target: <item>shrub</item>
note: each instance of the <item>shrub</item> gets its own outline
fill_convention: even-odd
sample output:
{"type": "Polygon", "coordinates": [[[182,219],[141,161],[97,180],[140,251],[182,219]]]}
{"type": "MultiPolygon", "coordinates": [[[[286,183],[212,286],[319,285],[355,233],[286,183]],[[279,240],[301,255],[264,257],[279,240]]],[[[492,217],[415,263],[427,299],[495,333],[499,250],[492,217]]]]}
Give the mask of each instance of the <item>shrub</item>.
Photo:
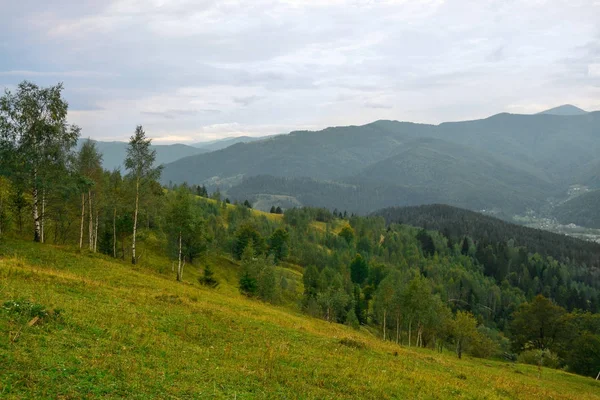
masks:
{"type": "Polygon", "coordinates": [[[555,354],[548,350],[541,350],[537,349],[535,350],[527,350],[520,353],[517,359],[520,363],[539,366],[540,364],[545,367],[557,369],[560,365],[560,361],[559,357],[555,354]]]}

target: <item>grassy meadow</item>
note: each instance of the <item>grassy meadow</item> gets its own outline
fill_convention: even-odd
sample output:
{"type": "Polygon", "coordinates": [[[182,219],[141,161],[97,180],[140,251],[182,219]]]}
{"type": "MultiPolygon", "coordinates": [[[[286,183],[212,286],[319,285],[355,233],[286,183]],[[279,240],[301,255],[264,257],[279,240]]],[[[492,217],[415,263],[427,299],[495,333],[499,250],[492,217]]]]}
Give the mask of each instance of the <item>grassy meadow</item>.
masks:
{"type": "Polygon", "coordinates": [[[591,379],[553,370],[503,362],[466,358],[460,361],[449,351],[441,354],[425,349],[412,349],[381,341],[368,331],[357,332],[347,327],[302,315],[291,305],[277,307],[240,296],[237,291],[237,263],[225,258],[208,256],[221,283],[215,290],[197,284],[198,269],[187,268],[184,283],[177,283],[168,268],[158,267],[170,263],[165,259],[149,257],[138,266],[77,250],[10,239],[0,243],[0,326],[0,399],[158,398],[165,399],[255,399],[272,398],[295,399],[407,399],[591,399],[600,398],[600,383],[591,379]],[[32,325],[32,310],[43,316],[32,325]],[[10,306],[12,300],[22,305],[21,309],[10,306]]]}

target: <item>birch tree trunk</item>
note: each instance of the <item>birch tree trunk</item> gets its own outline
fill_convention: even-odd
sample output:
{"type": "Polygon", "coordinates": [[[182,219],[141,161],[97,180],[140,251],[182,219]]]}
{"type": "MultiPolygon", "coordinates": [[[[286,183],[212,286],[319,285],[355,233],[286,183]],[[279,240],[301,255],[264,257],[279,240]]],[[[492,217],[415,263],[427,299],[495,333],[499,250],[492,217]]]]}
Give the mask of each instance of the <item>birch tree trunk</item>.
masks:
{"type": "Polygon", "coordinates": [[[178,259],[177,279],[177,281],[181,281],[182,279],[182,235],[180,230],[179,235],[179,240],[178,259]]]}
{"type": "Polygon", "coordinates": [[[400,332],[400,322],[399,324],[400,319],[399,315],[397,315],[396,322],[396,344],[399,344],[400,332]]]}
{"type": "Polygon", "coordinates": [[[133,226],[132,249],[132,264],[135,265],[136,263],[136,244],[137,222],[138,217],[139,195],[139,178],[137,178],[136,183],[136,198],[135,202],[134,221],[133,226]]]}
{"type": "Polygon", "coordinates": [[[116,243],[117,239],[116,232],[116,206],[113,211],[113,257],[115,258],[117,257],[116,248],[116,243]]]}
{"type": "Polygon", "coordinates": [[[408,333],[408,347],[411,347],[411,340],[412,324],[412,318],[409,322],[408,333]]]}
{"type": "Polygon", "coordinates": [[[34,242],[41,242],[41,230],[39,214],[38,209],[39,197],[38,193],[37,174],[37,169],[34,169],[34,178],[32,194],[33,200],[33,205],[32,209],[34,222],[34,242]]]}
{"type": "Polygon", "coordinates": [[[88,216],[89,214],[88,222],[89,220],[88,227],[88,234],[89,250],[92,251],[93,249],[93,214],[92,201],[91,190],[88,190],[88,216]]]}
{"type": "Polygon", "coordinates": [[[83,241],[84,224],[85,210],[85,193],[82,193],[82,203],[81,216],[80,233],[79,248],[82,249],[83,241]]]}
{"type": "Polygon", "coordinates": [[[41,243],[44,243],[45,241],[44,227],[45,223],[45,214],[46,194],[46,190],[44,187],[42,190],[42,195],[41,216],[41,243]]]}
{"type": "Polygon", "coordinates": [[[94,235],[94,253],[98,252],[97,251],[98,230],[99,215],[99,211],[97,210],[96,210],[96,217],[94,235]]]}
{"type": "Polygon", "coordinates": [[[386,328],[387,330],[386,321],[386,314],[387,314],[385,309],[384,308],[383,317],[383,339],[385,342],[386,338],[386,328]]]}

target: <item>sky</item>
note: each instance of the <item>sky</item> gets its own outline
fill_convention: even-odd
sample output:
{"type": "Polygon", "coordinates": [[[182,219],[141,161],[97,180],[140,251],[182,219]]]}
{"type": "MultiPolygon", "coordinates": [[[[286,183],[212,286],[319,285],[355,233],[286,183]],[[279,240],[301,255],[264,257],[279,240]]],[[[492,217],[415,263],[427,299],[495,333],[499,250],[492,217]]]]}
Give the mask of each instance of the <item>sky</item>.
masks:
{"type": "Polygon", "coordinates": [[[384,119],[431,123],[482,118],[501,112],[533,113],[569,102],[586,110],[600,110],[600,0],[238,0],[0,0],[0,88],[12,90],[24,79],[46,86],[64,82],[64,96],[69,103],[69,122],[81,126],[83,136],[101,140],[126,140],[140,123],[155,143],[189,143],[242,135],[261,136],[305,129],[316,130],[331,126],[356,125],[384,119]]]}

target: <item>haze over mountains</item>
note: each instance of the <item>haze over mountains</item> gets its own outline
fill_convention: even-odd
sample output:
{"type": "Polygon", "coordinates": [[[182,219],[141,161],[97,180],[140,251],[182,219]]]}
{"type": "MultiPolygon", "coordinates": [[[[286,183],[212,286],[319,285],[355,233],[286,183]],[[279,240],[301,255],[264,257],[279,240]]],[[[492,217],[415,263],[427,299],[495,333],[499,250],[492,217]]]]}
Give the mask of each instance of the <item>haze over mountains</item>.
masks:
{"type": "MultiPolygon", "coordinates": [[[[378,121],[361,126],[334,127],[315,132],[299,131],[284,135],[258,138],[246,137],[231,138],[188,146],[182,145],[156,146],[158,162],[164,164],[163,183],[204,184],[211,190],[218,189],[233,200],[251,200],[258,208],[269,209],[272,205],[286,207],[308,205],[365,214],[383,207],[442,203],[478,211],[484,210],[505,217],[544,209],[562,202],[569,187],[578,184],[600,189],[598,153],[600,155],[600,112],[587,112],[571,105],[565,105],[532,115],[523,115],[502,113],[480,120],[442,123],[438,125],[393,121],[378,121]]],[[[121,159],[125,151],[114,144],[102,144],[106,163],[111,162],[113,153],[124,152],[114,156],[121,159]]]]}
{"type": "MultiPolygon", "coordinates": [[[[265,137],[256,137],[243,136],[239,137],[228,138],[211,141],[194,143],[190,145],[181,144],[157,145],[151,145],[156,151],[156,164],[167,164],[187,156],[205,153],[222,149],[237,143],[241,143],[250,142],[263,139],[265,137]]],[[[118,169],[123,170],[122,163],[126,155],[127,142],[115,141],[107,142],[94,140],[98,148],[103,155],[103,168],[110,170],[118,169]]],[[[78,146],[87,139],[80,139],[78,146]]]]}

